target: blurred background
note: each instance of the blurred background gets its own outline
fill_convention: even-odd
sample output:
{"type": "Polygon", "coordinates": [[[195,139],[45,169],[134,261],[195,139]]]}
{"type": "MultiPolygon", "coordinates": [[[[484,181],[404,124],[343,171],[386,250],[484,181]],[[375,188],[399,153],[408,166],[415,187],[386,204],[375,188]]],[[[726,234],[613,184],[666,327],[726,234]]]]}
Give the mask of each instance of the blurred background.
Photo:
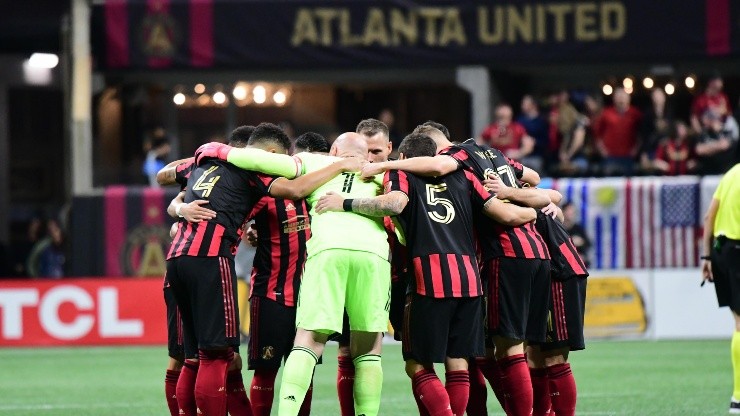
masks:
{"type": "MultiPolygon", "coordinates": [[[[725,337],[729,317],[710,308],[696,318],[699,328],[689,333],[680,303],[687,297],[713,305],[712,291],[697,292],[701,219],[720,175],[738,161],[740,78],[740,5],[728,0],[683,0],[678,7],[640,0],[493,2],[478,0],[443,1],[369,0],[90,0],[5,2],[0,34],[0,277],[43,281],[73,277],[127,279],[163,276],[170,221],[164,210],[177,190],[157,188],[151,177],[163,164],[190,155],[204,141],[222,141],[234,127],[266,121],[281,125],[291,138],[310,130],[332,139],[364,118],[376,117],[389,125],[394,146],[418,124],[431,119],[446,124],[455,140],[478,137],[541,172],[544,186],[559,189],[568,200],[568,223],[596,277],[589,285],[588,331],[593,335],[725,337]]],[[[3,344],[67,343],[44,329],[35,341],[3,333],[3,344]]],[[[13,280],[13,286],[39,288],[35,306],[51,287],[13,280]]],[[[129,342],[131,337],[102,337],[95,342],[129,342]]],[[[161,342],[165,335],[154,330],[146,341],[161,342]]],[[[251,263],[247,255],[242,268],[247,276],[251,263]]]]}

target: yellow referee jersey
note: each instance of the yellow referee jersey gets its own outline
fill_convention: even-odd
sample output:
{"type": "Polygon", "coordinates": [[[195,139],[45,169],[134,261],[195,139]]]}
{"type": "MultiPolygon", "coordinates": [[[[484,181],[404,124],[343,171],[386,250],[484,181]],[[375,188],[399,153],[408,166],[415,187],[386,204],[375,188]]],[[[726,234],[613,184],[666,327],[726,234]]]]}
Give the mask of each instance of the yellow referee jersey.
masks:
{"type": "Polygon", "coordinates": [[[732,168],[723,176],[714,194],[713,198],[719,200],[719,207],[714,224],[714,236],[723,235],[732,240],[740,240],[740,162],[732,168]]]}

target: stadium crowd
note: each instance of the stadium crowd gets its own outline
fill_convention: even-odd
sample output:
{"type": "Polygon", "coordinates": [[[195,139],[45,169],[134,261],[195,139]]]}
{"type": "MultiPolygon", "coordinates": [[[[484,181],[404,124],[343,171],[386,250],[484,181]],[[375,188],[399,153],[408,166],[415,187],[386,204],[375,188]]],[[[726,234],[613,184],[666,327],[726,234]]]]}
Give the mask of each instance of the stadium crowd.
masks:
{"type": "Polygon", "coordinates": [[[507,156],[516,158],[546,174],[554,176],[580,176],[722,174],[739,161],[738,142],[740,131],[728,97],[723,91],[723,80],[718,74],[707,80],[705,90],[694,97],[689,114],[678,114],[662,88],[651,89],[649,104],[644,108],[638,108],[631,103],[631,95],[625,88],[615,88],[611,96],[612,105],[604,106],[601,95],[579,94],[573,98],[566,90],[550,94],[544,101],[527,94],[520,102],[520,116],[514,118],[512,105],[504,103],[497,105],[494,112],[494,121],[478,135],[487,143],[500,148],[507,156]]]}

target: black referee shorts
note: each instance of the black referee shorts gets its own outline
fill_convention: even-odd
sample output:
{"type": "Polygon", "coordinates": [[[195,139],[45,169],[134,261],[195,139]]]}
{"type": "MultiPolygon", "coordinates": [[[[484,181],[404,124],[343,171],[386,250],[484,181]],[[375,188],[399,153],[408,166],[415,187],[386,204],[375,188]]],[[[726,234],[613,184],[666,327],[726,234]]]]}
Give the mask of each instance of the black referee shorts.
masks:
{"type": "Polygon", "coordinates": [[[481,272],[483,278],[488,280],[487,315],[487,344],[492,347],[492,336],[498,336],[513,339],[540,343],[545,341],[546,336],[548,309],[550,294],[550,260],[500,257],[486,261],[483,266],[481,272]]]}
{"type": "Polygon", "coordinates": [[[719,250],[713,249],[711,254],[712,256],[712,270],[719,307],[729,306],[731,310],[740,315],[740,241],[736,240],[724,239],[724,240],[719,250]]]}
{"type": "Polygon", "coordinates": [[[435,298],[414,293],[407,297],[402,338],[403,357],[405,361],[412,359],[419,363],[444,363],[446,357],[455,358],[465,358],[483,356],[485,352],[483,321],[482,296],[469,298],[435,298]]]}
{"type": "Polygon", "coordinates": [[[188,342],[195,342],[199,349],[218,349],[228,347],[238,347],[240,340],[238,304],[236,294],[236,278],[233,259],[225,257],[201,257],[181,256],[167,261],[167,276],[182,317],[184,343],[187,349],[188,342]]]}
{"type": "Polygon", "coordinates": [[[546,341],[542,343],[532,343],[540,346],[542,351],[547,351],[564,348],[574,351],[586,349],[583,332],[584,324],[587,278],[574,278],[565,281],[551,280],[551,296],[547,321],[546,341]]]}

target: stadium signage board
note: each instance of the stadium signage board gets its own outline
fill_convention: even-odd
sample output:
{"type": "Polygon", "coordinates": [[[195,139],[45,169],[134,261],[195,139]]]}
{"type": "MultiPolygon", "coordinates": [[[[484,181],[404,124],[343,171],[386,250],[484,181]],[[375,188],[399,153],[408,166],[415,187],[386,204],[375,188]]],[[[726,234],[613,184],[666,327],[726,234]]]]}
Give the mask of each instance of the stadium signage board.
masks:
{"type": "Polygon", "coordinates": [[[370,0],[302,0],[237,2],[228,0],[192,0],[184,2],[160,2],[167,7],[152,7],[152,2],[143,0],[109,1],[93,7],[92,36],[96,63],[100,69],[236,68],[245,69],[274,68],[356,68],[360,66],[450,66],[464,64],[499,64],[571,62],[607,62],[666,59],[693,59],[731,54],[736,36],[732,23],[740,18],[740,5],[728,0],[686,0],[668,12],[664,2],[633,0],[576,1],[536,0],[531,2],[470,0],[446,1],[370,0]]]}

